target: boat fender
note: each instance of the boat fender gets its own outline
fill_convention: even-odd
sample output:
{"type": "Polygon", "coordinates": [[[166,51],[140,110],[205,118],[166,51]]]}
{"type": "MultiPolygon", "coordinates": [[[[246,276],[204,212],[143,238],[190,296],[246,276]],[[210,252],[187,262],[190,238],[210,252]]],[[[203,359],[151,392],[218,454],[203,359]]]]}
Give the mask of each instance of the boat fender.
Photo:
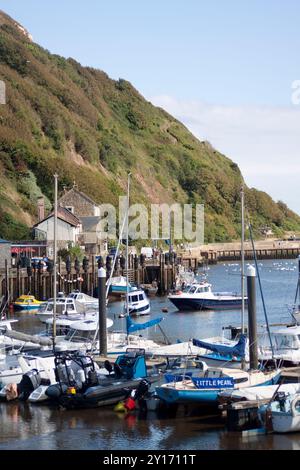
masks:
{"type": "Polygon", "coordinates": [[[292,415],[293,417],[298,416],[300,415],[300,394],[296,394],[292,401],[291,402],[291,409],[292,415]]]}
{"type": "Polygon", "coordinates": [[[125,401],[124,403],[124,407],[129,411],[131,411],[135,409],[136,405],[135,406],[135,401],[132,397],[128,397],[125,401]]]}
{"type": "Polygon", "coordinates": [[[18,391],[17,384],[13,383],[5,386],[6,398],[7,401],[10,401],[16,399],[18,396],[18,391]]]}
{"type": "Polygon", "coordinates": [[[120,402],[114,407],[114,411],[119,412],[127,412],[127,410],[124,404],[124,402],[120,402]]]}

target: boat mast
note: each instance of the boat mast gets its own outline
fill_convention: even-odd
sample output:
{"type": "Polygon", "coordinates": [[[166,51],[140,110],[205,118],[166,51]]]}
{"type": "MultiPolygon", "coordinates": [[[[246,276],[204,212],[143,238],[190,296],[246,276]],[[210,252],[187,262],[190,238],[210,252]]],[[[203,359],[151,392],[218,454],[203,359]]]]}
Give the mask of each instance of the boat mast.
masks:
{"type": "Polygon", "coordinates": [[[245,318],[245,254],[244,250],[245,232],[245,228],[244,205],[244,185],[242,185],[241,190],[241,245],[241,288],[242,300],[241,323],[241,330],[242,334],[244,334],[245,328],[244,322],[245,318]]]}
{"type": "Polygon", "coordinates": [[[251,242],[254,259],[256,270],[260,291],[263,308],[264,315],[269,339],[272,353],[272,358],[274,358],[274,350],[271,333],[268,319],[267,314],[265,301],[262,287],[260,274],[258,265],[256,252],[254,244],[252,229],[252,226],[250,222],[248,225],[250,238],[251,242]]]}
{"type": "Polygon", "coordinates": [[[57,289],[57,196],[58,176],[55,172],[54,177],[54,249],[54,254],[53,258],[54,262],[53,271],[53,284],[54,282],[53,289],[53,348],[55,351],[56,328],[56,311],[57,289]]]}
{"type": "MultiPolygon", "coordinates": [[[[244,184],[242,184],[241,189],[241,294],[242,298],[241,321],[241,333],[244,334],[245,332],[245,327],[244,323],[245,319],[245,255],[244,250],[245,232],[245,228],[244,205],[244,184]]],[[[246,360],[242,359],[241,364],[241,368],[245,371],[245,361],[246,360]]]]}
{"type": "Polygon", "coordinates": [[[295,295],[294,306],[294,312],[295,312],[299,311],[300,305],[300,256],[298,256],[298,278],[297,287],[295,295]],[[297,298],[298,300],[298,307],[297,304],[297,298]]]}
{"type": "MultiPolygon", "coordinates": [[[[127,209],[126,220],[126,315],[128,318],[129,314],[129,298],[128,269],[128,255],[129,235],[129,199],[130,183],[130,179],[131,173],[128,173],[127,184],[127,206],[126,211],[127,209]]],[[[128,339],[128,334],[127,337],[128,339]]]]}

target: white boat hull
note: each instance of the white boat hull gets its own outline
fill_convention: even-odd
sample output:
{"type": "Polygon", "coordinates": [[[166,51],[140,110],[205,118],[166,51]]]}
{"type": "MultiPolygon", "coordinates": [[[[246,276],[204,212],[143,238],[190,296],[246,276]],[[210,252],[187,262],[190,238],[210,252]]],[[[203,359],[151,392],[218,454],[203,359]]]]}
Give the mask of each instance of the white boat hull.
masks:
{"type": "Polygon", "coordinates": [[[272,419],[273,431],[276,433],[280,433],[299,432],[300,430],[300,415],[298,416],[293,416],[290,414],[286,414],[281,412],[277,413],[276,412],[272,412],[272,419]]]}

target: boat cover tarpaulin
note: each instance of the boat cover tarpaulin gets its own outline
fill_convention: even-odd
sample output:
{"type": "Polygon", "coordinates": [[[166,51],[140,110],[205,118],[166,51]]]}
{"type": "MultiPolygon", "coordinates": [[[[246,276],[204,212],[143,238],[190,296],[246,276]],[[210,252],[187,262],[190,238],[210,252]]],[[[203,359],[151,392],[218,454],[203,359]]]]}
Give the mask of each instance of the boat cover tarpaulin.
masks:
{"type": "Polygon", "coordinates": [[[247,340],[247,336],[245,335],[241,335],[239,340],[237,344],[233,346],[228,346],[220,344],[213,344],[202,341],[201,340],[193,339],[193,345],[201,348],[205,348],[223,355],[229,355],[241,357],[245,357],[245,352],[247,340]]]}
{"type": "Polygon", "coordinates": [[[141,330],[146,329],[160,323],[163,319],[163,317],[159,317],[157,318],[144,323],[137,323],[133,322],[129,315],[126,317],[127,333],[133,333],[133,332],[141,330]]]}

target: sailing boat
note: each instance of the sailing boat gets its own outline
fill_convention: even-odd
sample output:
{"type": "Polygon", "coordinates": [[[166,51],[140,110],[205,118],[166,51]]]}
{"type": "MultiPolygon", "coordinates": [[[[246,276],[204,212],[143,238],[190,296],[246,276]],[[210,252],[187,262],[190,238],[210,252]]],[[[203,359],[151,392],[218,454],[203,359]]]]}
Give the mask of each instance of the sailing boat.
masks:
{"type": "Polygon", "coordinates": [[[129,246],[129,208],[130,186],[130,179],[131,173],[128,173],[127,190],[127,200],[126,223],[126,294],[124,312],[127,317],[130,315],[137,316],[150,314],[150,303],[143,289],[132,287],[129,282],[129,256],[128,252],[129,246]]]}

